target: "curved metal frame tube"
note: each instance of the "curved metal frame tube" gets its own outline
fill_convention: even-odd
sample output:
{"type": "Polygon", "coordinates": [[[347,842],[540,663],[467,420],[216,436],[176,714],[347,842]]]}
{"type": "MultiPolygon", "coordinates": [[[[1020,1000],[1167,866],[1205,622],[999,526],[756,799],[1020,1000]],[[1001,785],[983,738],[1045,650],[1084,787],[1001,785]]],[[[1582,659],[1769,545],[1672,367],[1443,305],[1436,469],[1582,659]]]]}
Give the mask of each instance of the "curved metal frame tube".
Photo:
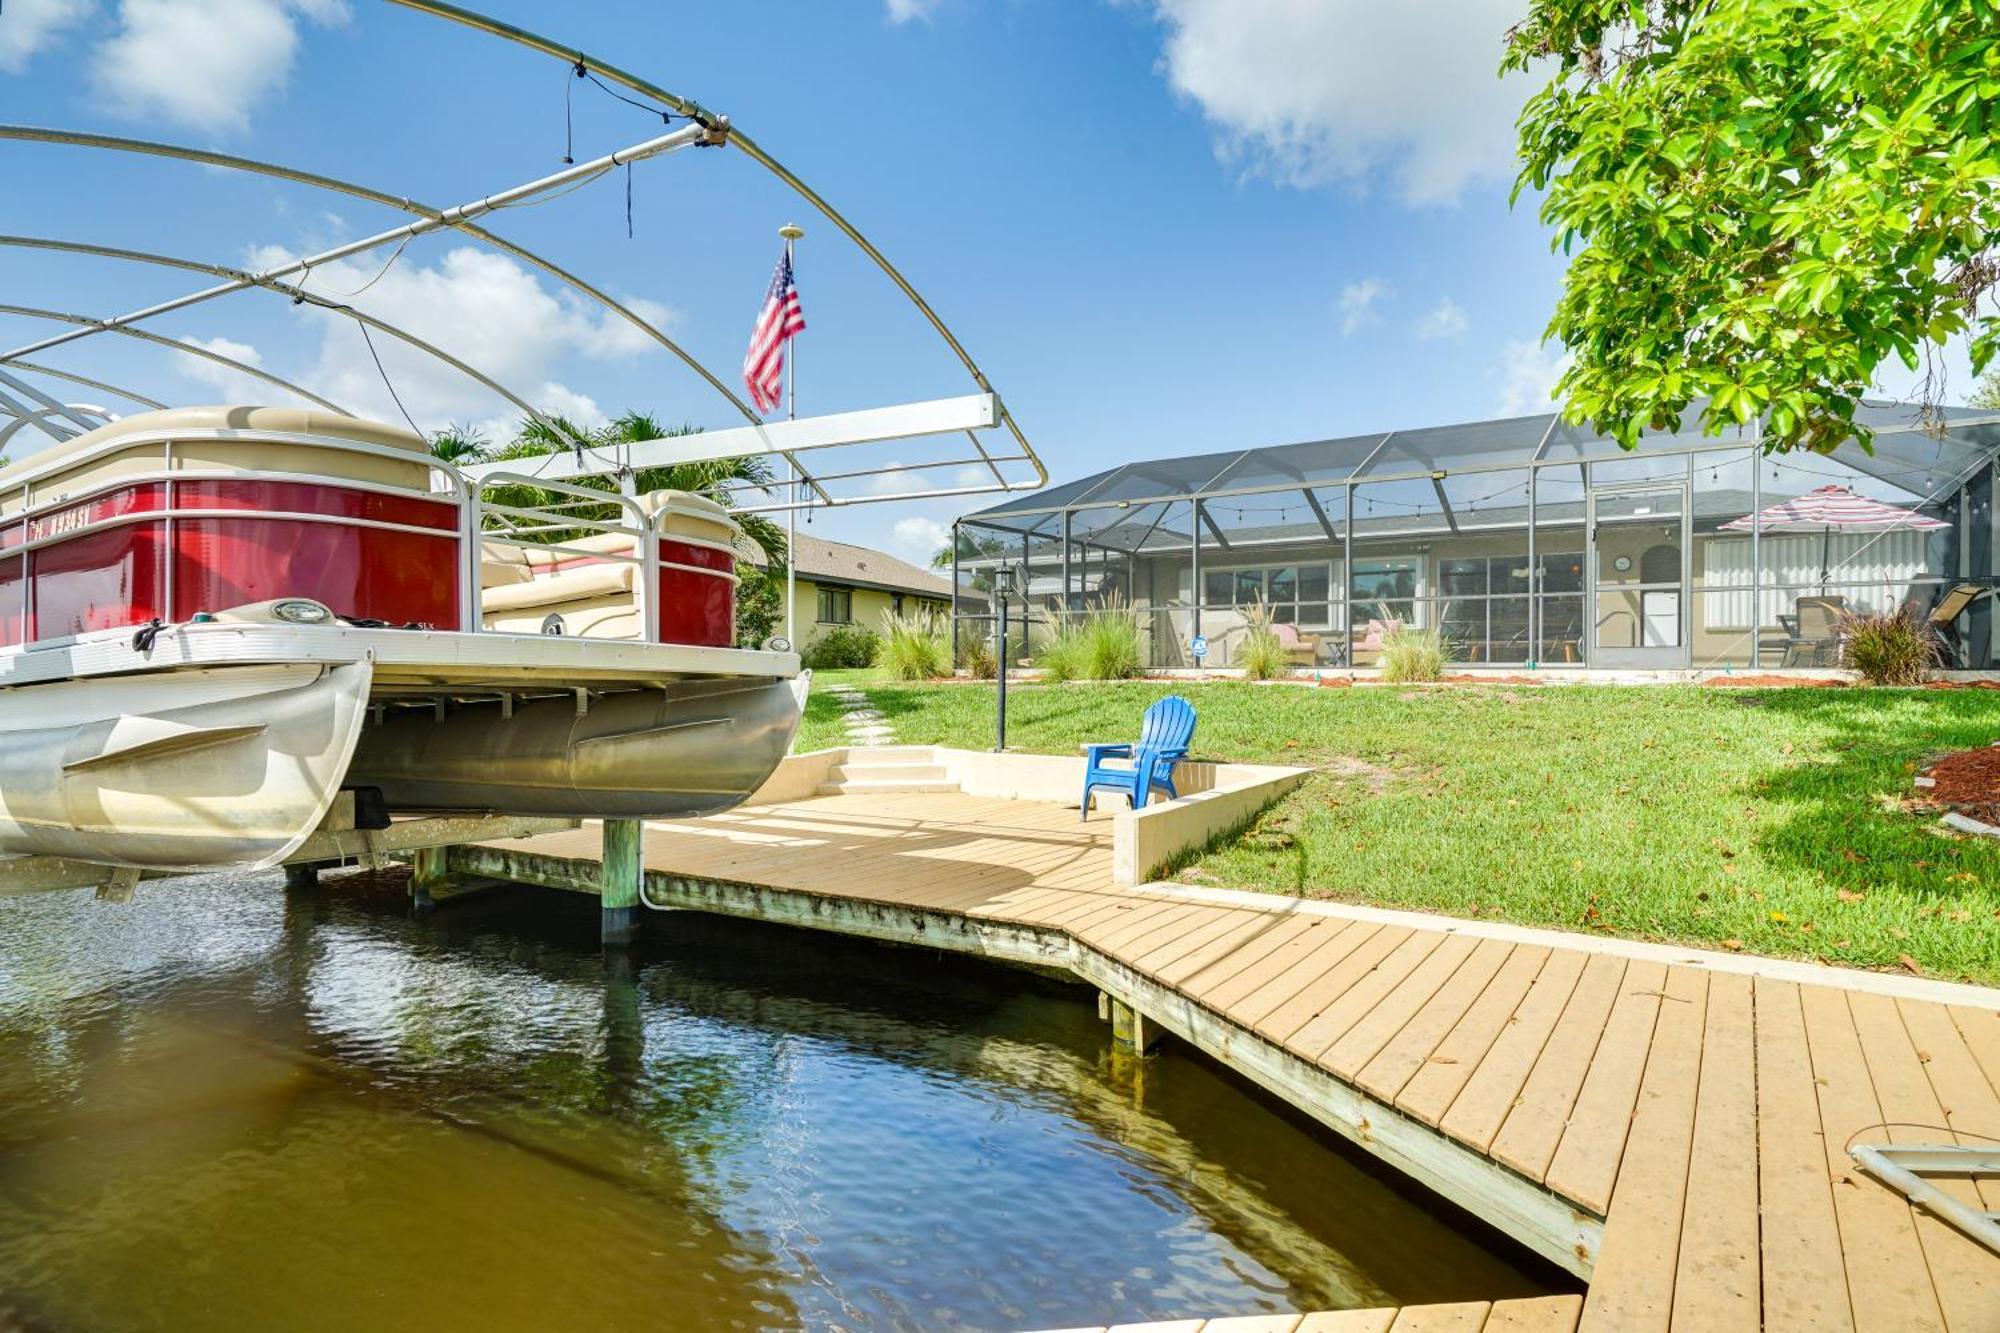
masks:
{"type": "MultiPolygon", "coordinates": [[[[728,141],[773,174],[808,202],[863,251],[918,310],[961,361],[972,379],[983,391],[995,392],[986,376],[954,334],[916,289],[855,225],[748,136],[734,122],[609,63],[535,33],[440,0],[388,0],[394,4],[479,31],[589,69],[638,94],[653,99],[711,129],[728,129],[728,141]]],[[[1039,475],[1036,487],[1048,483],[1048,473],[1002,400],[1002,420],[1039,475]]],[[[1007,490],[1032,488],[1004,486],[1007,490]]]]}
{"type": "MultiPolygon", "coordinates": [[[[166,143],[99,134],[9,124],[0,126],[0,140],[27,141],[164,157],[280,179],[357,198],[417,216],[439,219],[443,211],[406,197],[393,195],[350,181],[259,160],[166,143]]],[[[452,228],[540,271],[625,320],[683,362],[722,396],[752,425],[761,424],[761,418],[696,357],[655,326],[609,294],[544,257],[470,222],[460,222],[452,228]]]]}
{"type": "MultiPolygon", "coordinates": [[[[0,449],[4,449],[8,443],[22,428],[32,424],[42,429],[41,423],[49,416],[59,412],[63,414],[84,413],[99,416],[105,424],[114,419],[106,409],[84,404],[64,404],[60,409],[55,407],[40,407],[23,412],[7,411],[14,419],[0,429],[0,449]]],[[[69,435],[56,437],[58,442],[75,436],[69,435]]]]}
{"type": "MultiPolygon", "coordinates": [[[[0,140],[24,141],[157,156],[281,179],[350,196],[432,220],[443,217],[443,210],[353,182],[279,164],[178,145],[85,132],[0,123],[0,140]]],[[[707,366],[668,335],[602,289],[534,252],[470,222],[458,221],[451,228],[539,270],[626,321],[676,357],[729,403],[752,428],[761,429],[764,421],[707,366]]],[[[818,486],[811,473],[789,452],[775,451],[797,469],[801,481],[828,503],[833,499],[818,486]]]]}
{"type": "MultiPolygon", "coordinates": [[[[243,362],[195,345],[134,328],[112,327],[108,331],[137,339],[212,361],[262,380],[341,416],[354,417],[354,413],[298,385],[243,362]]],[[[13,304],[0,304],[0,313],[87,326],[102,326],[102,320],[76,314],[13,304]]]]}
{"type": "MultiPolygon", "coordinates": [[[[264,278],[231,267],[138,250],[54,239],[0,234],[0,247],[17,247],[67,252],[161,266],[245,281],[248,287],[265,288],[300,302],[347,316],[376,329],[442,361],[522,410],[529,418],[549,424],[542,412],[498,382],[441,348],[385,320],[315,294],[278,279],[264,278]]],[[[105,325],[106,331],[116,331],[127,326],[105,325]]]]}
{"type": "Polygon", "coordinates": [[[126,388],[78,374],[31,362],[15,361],[13,365],[18,369],[94,389],[123,398],[152,410],[165,410],[166,404],[126,388]]]}

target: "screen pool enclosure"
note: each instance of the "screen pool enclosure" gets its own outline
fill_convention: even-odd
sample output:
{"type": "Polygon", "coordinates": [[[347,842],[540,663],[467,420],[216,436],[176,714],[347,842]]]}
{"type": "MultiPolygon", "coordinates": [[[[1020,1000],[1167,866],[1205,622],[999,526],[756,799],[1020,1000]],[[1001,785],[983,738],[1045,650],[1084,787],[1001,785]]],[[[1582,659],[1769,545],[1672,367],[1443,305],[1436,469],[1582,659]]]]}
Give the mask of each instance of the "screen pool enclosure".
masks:
{"type": "Polygon", "coordinates": [[[1855,414],[1874,433],[1868,449],[1851,439],[1830,454],[1765,454],[1755,437],[1654,433],[1632,451],[1549,414],[1131,463],[970,514],[954,526],[955,638],[960,652],[992,637],[994,571],[1010,566],[1037,643],[1064,617],[1132,614],[1147,668],[1228,667],[1254,622],[1267,616],[1297,668],[1370,667],[1384,632],[1397,625],[1440,629],[1459,663],[1640,669],[1834,666],[1842,615],[1907,609],[1940,625],[1952,666],[1991,667],[1996,650],[1991,591],[1997,581],[1994,494],[2000,411],[1870,403],[1855,414]]]}

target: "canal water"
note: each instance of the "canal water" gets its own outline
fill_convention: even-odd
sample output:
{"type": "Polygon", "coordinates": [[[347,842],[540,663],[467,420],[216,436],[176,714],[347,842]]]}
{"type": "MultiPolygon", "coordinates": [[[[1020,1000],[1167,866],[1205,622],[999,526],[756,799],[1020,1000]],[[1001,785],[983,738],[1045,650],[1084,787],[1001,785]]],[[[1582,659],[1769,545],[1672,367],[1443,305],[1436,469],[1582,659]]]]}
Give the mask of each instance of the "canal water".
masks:
{"type": "Polygon", "coordinates": [[[390,877],[330,876],[317,893],[287,893],[275,873],[148,883],[124,906],[73,893],[0,901],[0,1330],[245,1329],[1023,1329],[1122,1319],[1234,1314],[1537,1294],[1565,1283],[1461,1216],[1429,1209],[1212,1065],[1173,1050],[1147,1062],[1113,1054],[1088,992],[967,960],[689,915],[653,917],[629,958],[598,950],[594,901],[514,889],[413,918],[390,877]]]}

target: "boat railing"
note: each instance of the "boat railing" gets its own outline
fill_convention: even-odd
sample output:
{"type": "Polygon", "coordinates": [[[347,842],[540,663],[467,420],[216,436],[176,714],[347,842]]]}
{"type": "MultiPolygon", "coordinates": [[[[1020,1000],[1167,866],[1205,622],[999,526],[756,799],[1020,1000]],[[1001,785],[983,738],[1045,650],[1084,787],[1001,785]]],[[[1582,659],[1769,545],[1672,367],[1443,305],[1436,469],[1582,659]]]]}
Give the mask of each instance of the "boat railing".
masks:
{"type": "Polygon", "coordinates": [[[640,639],[653,641],[657,636],[659,586],[657,530],[650,516],[631,496],[518,473],[493,473],[476,480],[464,479],[471,495],[465,513],[464,573],[460,580],[466,602],[462,620],[470,632],[484,631],[481,565],[486,544],[511,545],[594,562],[636,565],[634,588],[640,639]],[[517,504],[491,498],[490,491],[510,486],[527,488],[565,498],[551,502],[517,504]],[[630,544],[623,550],[578,544],[584,539],[570,535],[579,532],[618,535],[630,544]],[[616,516],[604,516],[608,507],[616,516]]]}
{"type": "Polygon", "coordinates": [[[364,440],[294,432],[183,427],[112,436],[85,450],[26,460],[0,488],[0,584],[22,585],[0,628],[0,644],[60,641],[76,631],[140,623],[150,616],[173,619],[182,600],[181,528],[233,520],[265,520],[455,540],[463,547],[463,518],[472,485],[455,467],[407,448],[364,440]],[[130,606],[90,605],[81,612],[91,624],[59,627],[45,622],[31,557],[44,548],[138,525],[155,525],[158,544],[108,555],[115,562],[141,558],[154,562],[150,599],[142,607],[139,587],[129,588],[130,606]],[[330,466],[324,472],[274,466],[239,466],[220,458],[199,456],[218,445],[316,450],[424,468],[421,485],[401,485],[330,466]],[[451,506],[460,516],[443,524],[368,515],[366,505],[313,507],[295,486],[451,506]],[[248,494],[230,494],[226,487],[252,487],[248,494]]]}

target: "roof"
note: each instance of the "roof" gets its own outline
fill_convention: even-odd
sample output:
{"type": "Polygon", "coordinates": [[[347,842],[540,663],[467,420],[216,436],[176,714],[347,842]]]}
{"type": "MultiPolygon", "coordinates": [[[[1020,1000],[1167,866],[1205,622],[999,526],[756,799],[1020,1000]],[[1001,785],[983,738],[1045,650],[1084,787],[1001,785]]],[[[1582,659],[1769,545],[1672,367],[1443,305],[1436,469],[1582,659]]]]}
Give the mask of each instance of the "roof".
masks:
{"type": "MultiPolygon", "coordinates": [[[[1075,507],[1141,507],[1205,496],[1287,491],[1295,494],[1363,482],[1421,479],[1528,466],[1603,460],[1631,456],[1614,441],[1566,423],[1553,413],[1368,434],[1270,447],[1252,447],[1130,463],[1020,497],[967,516],[984,524],[1025,530],[1053,524],[1038,517],[1075,507]]],[[[1893,471],[1901,486],[1923,496],[2000,452],[2000,413],[1972,408],[1938,408],[1941,429],[1927,424],[1916,404],[1869,402],[1856,409],[1856,419],[1874,432],[1872,455],[1850,441],[1835,452],[1839,462],[1876,477],[1893,471]]],[[[1683,431],[1648,433],[1637,453],[1682,454],[1698,449],[1747,448],[1757,440],[1754,432],[1722,437],[1702,435],[1696,412],[1689,411],[1683,431]]]]}
{"type": "MultiPolygon", "coordinates": [[[[913,593],[945,600],[951,599],[953,589],[949,579],[872,548],[822,538],[800,531],[793,540],[793,566],[799,577],[822,582],[913,593]]],[[[760,565],[765,563],[762,551],[745,543],[745,559],[760,565]]]]}

